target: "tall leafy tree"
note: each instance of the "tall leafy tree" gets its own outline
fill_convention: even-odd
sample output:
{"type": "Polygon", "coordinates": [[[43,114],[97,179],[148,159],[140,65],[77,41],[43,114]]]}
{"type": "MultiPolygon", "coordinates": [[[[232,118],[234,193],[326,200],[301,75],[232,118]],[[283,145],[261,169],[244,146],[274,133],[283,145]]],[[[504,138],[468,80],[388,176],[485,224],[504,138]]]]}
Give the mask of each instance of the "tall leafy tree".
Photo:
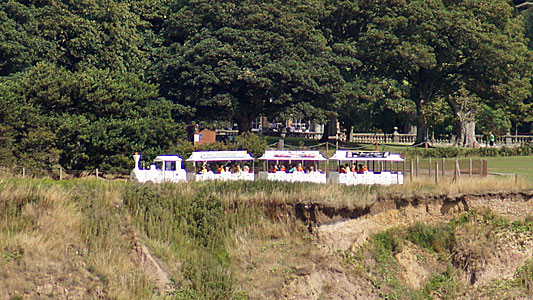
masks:
{"type": "Polygon", "coordinates": [[[142,151],[146,154],[161,153],[173,148],[178,141],[184,138],[184,128],[173,120],[172,116],[176,111],[177,107],[168,101],[158,98],[157,86],[144,82],[136,74],[92,68],[81,71],[73,72],[49,63],[40,63],[27,71],[2,82],[0,86],[1,90],[6,97],[1,97],[0,114],[5,120],[0,130],[3,147],[10,148],[15,157],[25,166],[48,167],[58,164],[68,169],[78,170],[100,168],[111,170],[122,170],[130,168],[131,154],[136,151],[142,151]]]}
{"type": "Polygon", "coordinates": [[[4,0],[0,2],[0,76],[4,76],[21,71],[31,66],[45,57],[53,45],[39,36],[38,21],[35,7],[27,6],[16,1],[4,0]]]}
{"type": "Polygon", "coordinates": [[[195,119],[211,122],[217,120],[235,121],[238,125],[240,132],[250,131],[252,121],[260,114],[274,116],[298,107],[302,115],[319,117],[334,109],[340,97],[339,92],[344,82],[337,69],[329,63],[329,50],[321,31],[317,29],[324,2],[315,0],[295,1],[285,1],[233,0],[229,1],[195,0],[171,16],[165,30],[165,48],[159,66],[161,87],[164,95],[175,102],[193,109],[195,119]]]}
{"type": "Polygon", "coordinates": [[[471,145],[475,140],[475,104],[481,100],[493,107],[505,107],[516,106],[528,93],[531,66],[530,53],[526,48],[521,19],[508,1],[500,0],[492,1],[470,0],[466,1],[420,0],[389,1],[360,1],[360,21],[353,19],[355,29],[351,34],[359,43],[360,49],[359,56],[361,61],[369,67],[364,70],[370,73],[388,77],[404,83],[409,87],[409,98],[416,107],[416,122],[418,129],[417,144],[427,139],[427,132],[424,114],[424,107],[439,97],[445,97],[453,111],[458,122],[457,133],[463,145],[471,145]],[[463,91],[460,104],[453,94],[463,91]]]}

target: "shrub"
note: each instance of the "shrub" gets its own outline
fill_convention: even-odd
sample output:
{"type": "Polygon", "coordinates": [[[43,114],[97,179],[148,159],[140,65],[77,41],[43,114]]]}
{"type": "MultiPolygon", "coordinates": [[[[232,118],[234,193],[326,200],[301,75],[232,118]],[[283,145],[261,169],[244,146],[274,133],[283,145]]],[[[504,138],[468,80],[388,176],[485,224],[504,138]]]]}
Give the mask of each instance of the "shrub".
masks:
{"type": "Polygon", "coordinates": [[[251,153],[254,158],[258,158],[263,155],[267,147],[266,139],[258,135],[248,133],[236,137],[234,143],[229,146],[236,150],[246,150],[251,153]]]}
{"type": "Polygon", "coordinates": [[[521,268],[518,269],[517,274],[517,278],[521,286],[527,291],[530,296],[533,296],[533,259],[529,259],[521,268]]]}
{"type": "MultiPolygon", "coordinates": [[[[216,183],[200,183],[186,184],[191,189],[184,189],[184,185],[169,184],[155,185],[131,185],[124,189],[123,199],[138,227],[151,239],[161,243],[169,244],[183,263],[182,273],[188,284],[175,295],[179,299],[231,299],[235,289],[229,254],[226,241],[230,231],[244,222],[252,222],[257,219],[251,212],[240,207],[232,209],[222,198],[220,191],[227,191],[216,183]]],[[[239,183],[229,183],[220,183],[230,189],[240,187],[239,183]]]]}
{"type": "Polygon", "coordinates": [[[373,249],[374,258],[379,262],[384,261],[396,254],[401,252],[402,248],[400,239],[398,238],[396,233],[392,230],[387,230],[387,231],[373,235],[372,237],[373,249]]]}
{"type": "Polygon", "coordinates": [[[450,240],[451,238],[449,230],[448,232],[445,227],[429,225],[417,222],[411,226],[407,229],[407,239],[416,244],[433,252],[440,252],[444,251],[450,247],[450,240]]]}
{"type": "Polygon", "coordinates": [[[527,145],[523,147],[517,147],[511,148],[504,146],[500,148],[493,147],[475,148],[477,149],[470,148],[448,147],[424,149],[425,148],[407,148],[403,151],[399,151],[406,157],[436,158],[446,157],[444,158],[457,157],[477,156],[484,157],[515,156],[527,156],[533,154],[533,145],[527,145]]]}

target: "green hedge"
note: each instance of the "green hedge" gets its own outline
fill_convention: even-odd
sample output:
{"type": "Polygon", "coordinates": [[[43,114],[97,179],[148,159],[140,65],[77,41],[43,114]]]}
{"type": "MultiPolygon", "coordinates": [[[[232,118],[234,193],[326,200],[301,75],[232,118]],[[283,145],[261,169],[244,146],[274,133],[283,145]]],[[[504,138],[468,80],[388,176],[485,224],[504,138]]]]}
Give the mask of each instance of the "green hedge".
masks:
{"type": "Polygon", "coordinates": [[[470,148],[459,148],[455,147],[437,148],[431,148],[427,149],[423,148],[407,148],[400,153],[405,157],[437,158],[446,157],[444,158],[453,157],[467,157],[471,156],[488,157],[515,156],[526,156],[533,155],[533,145],[527,145],[523,147],[515,147],[511,148],[503,146],[504,147],[500,147],[470,148]]]}

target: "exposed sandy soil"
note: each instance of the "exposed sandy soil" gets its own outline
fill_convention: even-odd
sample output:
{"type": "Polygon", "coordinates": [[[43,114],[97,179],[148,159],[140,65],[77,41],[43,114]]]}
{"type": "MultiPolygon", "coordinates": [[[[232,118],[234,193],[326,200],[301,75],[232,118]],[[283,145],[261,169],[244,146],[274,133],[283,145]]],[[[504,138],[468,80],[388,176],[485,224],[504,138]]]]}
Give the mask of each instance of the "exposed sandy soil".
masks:
{"type": "MultiPolygon", "coordinates": [[[[282,299],[380,299],[376,289],[364,274],[355,273],[341,263],[340,252],[353,251],[365,244],[373,234],[381,232],[393,227],[407,226],[415,222],[434,223],[446,222],[465,211],[490,209],[494,214],[502,215],[512,220],[522,220],[527,216],[533,214],[532,192],[521,194],[498,194],[439,196],[426,198],[418,196],[405,200],[400,199],[378,202],[375,206],[370,208],[370,212],[357,218],[327,223],[333,218],[320,213],[316,208],[310,213],[299,213],[305,216],[313,215],[318,224],[314,232],[317,238],[318,247],[327,261],[318,269],[313,262],[307,273],[296,277],[283,286],[282,299]]],[[[461,275],[464,283],[472,282],[473,288],[490,284],[493,280],[512,277],[518,267],[533,255],[533,237],[525,235],[514,235],[509,232],[503,232],[497,237],[494,250],[481,260],[482,264],[476,270],[474,276],[467,267],[461,275]]],[[[401,268],[402,281],[415,290],[421,288],[426,280],[436,273],[442,272],[447,268],[435,258],[420,251],[413,245],[407,245],[395,256],[401,268]]],[[[483,296],[482,291],[471,295],[465,294],[462,299],[476,299],[483,296]]]]}

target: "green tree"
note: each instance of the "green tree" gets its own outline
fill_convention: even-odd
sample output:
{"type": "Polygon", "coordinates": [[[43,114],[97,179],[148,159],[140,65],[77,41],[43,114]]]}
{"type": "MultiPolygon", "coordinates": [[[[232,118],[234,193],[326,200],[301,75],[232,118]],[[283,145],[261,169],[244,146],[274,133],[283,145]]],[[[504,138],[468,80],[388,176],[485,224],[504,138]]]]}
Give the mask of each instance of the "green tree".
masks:
{"type": "Polygon", "coordinates": [[[143,74],[150,64],[151,56],[156,39],[152,24],[137,14],[140,1],[92,0],[69,1],[65,0],[53,1],[25,1],[3,0],[0,4],[0,76],[23,70],[40,61],[52,62],[73,71],[82,70],[89,67],[106,68],[128,72],[143,74]]]}
{"type": "Polygon", "coordinates": [[[39,37],[38,32],[38,21],[35,15],[35,9],[24,5],[15,1],[5,1],[0,1],[0,76],[4,76],[21,71],[41,60],[51,48],[51,44],[39,37]]]}
{"type": "Polygon", "coordinates": [[[158,97],[157,86],[144,82],[136,74],[92,68],[83,71],[73,72],[49,63],[39,63],[34,67],[3,82],[1,88],[5,91],[0,112],[6,116],[6,122],[2,124],[4,133],[2,137],[6,146],[14,145],[13,152],[18,160],[27,165],[40,162],[39,167],[50,167],[58,163],[65,168],[78,170],[100,168],[108,170],[126,170],[131,168],[131,154],[137,150],[148,154],[161,153],[173,148],[178,141],[184,138],[184,127],[172,119],[178,108],[174,104],[158,97]]]}
{"type": "MultiPolygon", "coordinates": [[[[524,132],[533,133],[533,115],[531,112],[533,109],[533,97],[531,96],[525,100],[520,110],[513,112],[514,116],[515,128],[516,131],[524,132]]],[[[526,32],[526,36],[529,40],[528,46],[529,50],[533,51],[533,5],[529,5],[527,9],[525,6],[522,15],[524,18],[524,23],[526,32]]],[[[531,80],[533,85],[533,76],[531,80]]],[[[533,87],[531,93],[533,96],[533,87]]]]}
{"type": "Polygon", "coordinates": [[[424,107],[440,97],[447,100],[458,122],[457,133],[463,145],[471,145],[475,140],[475,111],[469,103],[474,105],[480,101],[498,109],[503,109],[518,105],[527,96],[531,74],[531,53],[526,49],[522,21],[508,1],[501,0],[488,2],[479,0],[459,1],[426,0],[398,1],[370,1],[360,2],[360,15],[353,26],[356,30],[350,34],[359,42],[360,52],[360,60],[366,62],[365,72],[391,78],[409,85],[409,98],[416,107],[417,144],[427,139],[427,134],[424,107]],[[461,92],[464,104],[458,103],[453,95],[461,92]]]}
{"type": "Polygon", "coordinates": [[[305,1],[270,1],[246,0],[212,1],[193,1],[170,17],[165,32],[165,48],[159,65],[160,83],[164,96],[173,101],[193,109],[195,119],[211,121],[224,120],[237,123],[241,132],[250,132],[252,120],[261,114],[272,117],[280,114],[293,112],[294,107],[299,106],[302,115],[324,116],[328,111],[334,110],[339,98],[339,92],[344,82],[337,69],[329,63],[329,50],[321,31],[317,29],[319,17],[323,12],[323,2],[311,0],[305,1]]]}

